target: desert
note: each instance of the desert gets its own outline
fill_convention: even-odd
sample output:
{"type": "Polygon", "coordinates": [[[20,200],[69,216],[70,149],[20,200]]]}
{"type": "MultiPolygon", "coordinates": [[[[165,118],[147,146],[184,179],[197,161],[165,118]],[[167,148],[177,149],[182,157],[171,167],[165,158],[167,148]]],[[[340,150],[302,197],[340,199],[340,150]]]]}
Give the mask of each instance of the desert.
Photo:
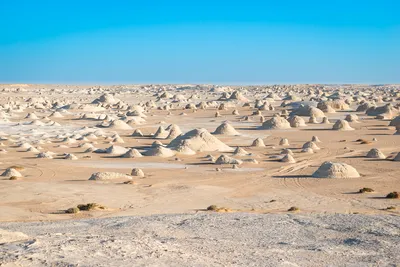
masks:
{"type": "Polygon", "coordinates": [[[321,84],[225,86],[208,84],[90,85],[4,84],[0,86],[0,173],[0,223],[1,263],[5,266],[91,266],[95,265],[122,266],[184,266],[369,266],[373,263],[382,266],[396,266],[400,258],[400,221],[399,217],[400,151],[400,86],[395,84],[378,85],[348,84],[329,85],[321,84]],[[92,263],[77,253],[97,253],[92,263]],[[107,247],[101,243],[116,241],[107,247]],[[106,241],[104,236],[115,236],[106,241]]]}

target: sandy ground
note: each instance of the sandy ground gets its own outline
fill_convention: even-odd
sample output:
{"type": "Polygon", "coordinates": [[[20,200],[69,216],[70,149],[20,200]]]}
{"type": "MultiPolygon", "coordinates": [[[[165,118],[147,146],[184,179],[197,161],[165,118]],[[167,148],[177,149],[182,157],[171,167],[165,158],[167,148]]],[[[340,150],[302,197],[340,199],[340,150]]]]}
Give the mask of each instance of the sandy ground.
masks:
{"type": "MultiPolygon", "coordinates": [[[[255,210],[262,212],[284,211],[294,205],[306,212],[334,212],[346,213],[359,212],[371,214],[388,212],[380,210],[390,206],[398,206],[398,201],[383,198],[386,194],[396,189],[400,181],[398,162],[364,158],[370,148],[378,148],[390,157],[399,151],[400,139],[393,134],[396,130],[387,126],[389,122],[384,120],[378,121],[359,114],[361,123],[351,124],[357,130],[348,132],[340,132],[329,130],[332,126],[310,125],[302,129],[276,130],[255,130],[255,126],[261,123],[235,122],[239,116],[230,115],[226,111],[222,118],[213,118],[213,110],[199,111],[184,117],[178,115],[166,116],[167,112],[155,110],[153,116],[147,118],[147,123],[137,127],[145,133],[155,132],[161,121],[179,124],[183,132],[198,126],[212,131],[225,120],[230,120],[242,136],[218,136],[219,139],[232,146],[241,146],[254,155],[239,158],[255,158],[260,164],[245,163],[235,170],[229,166],[222,166],[223,172],[215,172],[216,167],[220,167],[206,161],[204,157],[209,153],[217,157],[224,153],[216,152],[202,152],[192,156],[179,156],[170,158],[148,157],[130,159],[114,158],[108,155],[91,153],[83,153],[86,149],[77,147],[80,142],[61,148],[57,146],[64,144],[56,140],[49,144],[40,144],[42,151],[51,151],[57,153],[72,153],[81,159],[74,161],[55,159],[36,159],[34,153],[25,152],[7,141],[3,141],[9,153],[1,155],[0,166],[4,169],[13,165],[22,165],[25,169],[21,172],[25,178],[16,181],[0,180],[0,221],[35,220],[50,220],[74,218],[75,215],[56,214],[60,211],[81,203],[97,202],[109,207],[108,211],[98,214],[87,214],[78,216],[107,216],[191,212],[214,204],[244,211],[255,210]],[[338,161],[350,164],[358,170],[363,177],[355,179],[317,179],[309,177],[326,160],[338,161]],[[126,185],[119,181],[97,182],[88,180],[92,173],[102,171],[111,171],[129,173],[135,167],[141,168],[146,174],[145,178],[134,178],[136,185],[126,185]],[[302,145],[314,135],[321,139],[320,150],[313,154],[300,153],[302,145]],[[279,155],[281,148],[291,148],[298,163],[293,164],[281,163],[269,156],[279,155]],[[259,137],[264,138],[265,148],[249,147],[252,141],[259,137]],[[376,193],[368,194],[355,194],[361,187],[372,187],[376,193]],[[370,144],[361,144],[355,141],[360,138],[371,140],[374,136],[379,140],[370,144]],[[291,146],[285,147],[277,145],[282,137],[288,138],[291,146]],[[91,155],[90,159],[82,157],[91,155]]],[[[139,148],[148,147],[155,139],[146,137],[138,138],[129,137],[133,131],[117,131],[126,142],[120,146],[139,148]]],[[[64,125],[50,131],[71,131],[84,125],[93,126],[99,122],[75,120],[68,118],[52,119],[64,125]]],[[[98,149],[111,146],[108,141],[96,140],[98,149]]],[[[3,132],[15,129],[7,125],[2,128],[3,132]]],[[[247,109],[241,108],[241,114],[252,113],[247,109]]],[[[43,133],[46,127],[37,127],[36,131],[43,133]]],[[[273,112],[264,110],[265,116],[271,116],[273,112]]],[[[344,116],[350,112],[342,114],[338,112],[333,117],[344,116]]],[[[170,140],[159,140],[167,145],[170,140]]],[[[20,126],[28,129],[32,126],[20,126]]],[[[389,212],[398,214],[397,210],[389,212]]]]}
{"type": "MultiPolygon", "coordinates": [[[[14,261],[22,264],[45,265],[70,263],[85,266],[92,265],[78,254],[95,254],[99,263],[106,258],[110,259],[108,266],[126,266],[125,260],[135,260],[135,265],[170,266],[174,265],[195,266],[261,266],[368,266],[372,263],[383,266],[394,264],[396,244],[400,242],[398,228],[399,200],[384,198],[389,192],[400,191],[400,163],[391,160],[400,150],[400,140],[394,127],[388,127],[390,119],[377,119],[362,112],[356,112],[357,103],[352,103],[349,110],[326,114],[332,123],[350,114],[357,114],[359,122],[349,122],[354,131],[332,131],[332,125],[315,124],[286,130],[260,130],[259,116],[251,116],[255,109],[237,102],[220,112],[222,117],[215,117],[216,107],[195,112],[183,108],[186,104],[218,100],[222,93],[203,89],[166,89],[173,94],[181,94],[187,99],[178,106],[172,99],[159,101],[155,95],[160,89],[123,86],[109,88],[49,85],[4,86],[1,95],[2,112],[6,112],[0,124],[1,147],[8,152],[0,154],[0,172],[16,165],[23,167],[21,179],[0,178],[0,222],[14,222],[72,220],[58,223],[1,224],[0,228],[23,232],[29,236],[29,241],[7,245],[2,248],[5,256],[0,258],[3,262],[14,261]],[[212,132],[224,121],[229,121],[241,135],[237,136],[215,136],[230,147],[242,147],[251,154],[243,157],[221,152],[197,152],[194,156],[180,155],[167,158],[156,157],[122,158],[106,154],[86,153],[80,144],[89,143],[98,148],[106,148],[112,145],[109,137],[117,132],[124,142],[113,144],[146,152],[155,140],[167,145],[172,139],[156,139],[151,136],[160,125],[178,124],[183,133],[200,127],[212,132]],[[174,106],[170,111],[147,107],[145,122],[132,126],[131,130],[101,128],[97,126],[102,120],[78,119],[84,114],[104,114],[116,117],[125,112],[114,106],[95,111],[90,103],[108,90],[129,105],[145,103],[151,99],[159,108],[167,102],[174,106]],[[362,177],[345,179],[314,178],[310,176],[325,160],[351,164],[362,177]],[[29,99],[33,97],[73,105],[59,118],[49,118],[60,126],[44,126],[26,125],[33,120],[24,117],[33,111],[41,119],[60,109],[35,107],[29,99]],[[125,180],[93,181],[88,180],[93,172],[116,172],[130,175],[132,168],[141,168],[146,177],[132,177],[133,184],[124,184],[125,180]],[[234,170],[231,165],[216,165],[205,159],[210,154],[215,157],[225,154],[240,159],[256,159],[258,164],[246,162],[234,170]],[[86,141],[64,142],[62,138],[80,132],[83,128],[104,130],[104,136],[86,141]],[[105,206],[105,210],[87,211],[66,215],[65,210],[79,204],[95,202],[105,206]],[[55,153],[54,159],[36,159],[37,153],[26,152],[17,145],[26,141],[42,151],[51,151],[55,153]],[[321,149],[312,154],[301,153],[302,145],[313,137],[318,136],[321,141],[318,145],[321,149]],[[283,148],[291,148],[297,163],[279,162],[276,158],[283,148]],[[209,215],[201,214],[210,204],[228,208],[233,213],[209,215]],[[384,160],[365,158],[366,153],[372,148],[379,148],[389,158],[384,160]],[[101,218],[132,215],[149,216],[82,221],[77,219],[101,218]],[[134,252],[122,248],[132,239],[140,248],[134,252]],[[267,147],[250,147],[255,138],[262,138],[267,147]],[[188,218],[189,229],[177,229],[176,224],[188,218]],[[62,153],[73,153],[79,160],[63,160],[62,153]],[[299,215],[286,215],[291,206],[299,207],[299,215]],[[359,194],[358,190],[364,187],[374,188],[374,193],[359,194]],[[369,222],[380,229],[375,233],[362,230],[369,226],[369,222]],[[47,260],[41,253],[50,253],[53,247],[56,257],[47,260]],[[144,137],[131,137],[135,128],[144,132],[144,137]],[[280,138],[288,138],[290,146],[279,145],[280,138]],[[90,247],[79,246],[73,242],[90,242],[90,247]],[[23,106],[21,111],[8,111],[9,107],[23,106]],[[151,216],[155,214],[182,214],[187,215],[151,216]],[[174,251],[173,255],[163,252],[163,248],[174,251]],[[243,116],[249,116],[252,121],[243,121],[243,116]],[[367,144],[361,144],[358,139],[368,140],[367,144]],[[241,115],[231,115],[235,108],[241,115]],[[85,105],[87,109],[77,107],[77,103],[85,105]],[[374,246],[380,247],[384,251],[375,251],[374,246]],[[194,100],[187,100],[193,95],[199,96],[194,100]],[[355,216],[335,214],[364,214],[355,216]],[[304,232],[299,233],[300,228],[306,226],[304,232]],[[104,227],[104,237],[99,233],[104,227]],[[113,249],[107,253],[107,245],[113,249]],[[206,221],[214,223],[201,225],[206,221]],[[147,222],[150,229],[144,229],[147,222]]],[[[264,89],[248,90],[244,93],[252,102],[267,95],[264,89]]],[[[283,101],[274,101],[275,110],[261,112],[266,120],[285,109],[279,106],[283,101]]]]}

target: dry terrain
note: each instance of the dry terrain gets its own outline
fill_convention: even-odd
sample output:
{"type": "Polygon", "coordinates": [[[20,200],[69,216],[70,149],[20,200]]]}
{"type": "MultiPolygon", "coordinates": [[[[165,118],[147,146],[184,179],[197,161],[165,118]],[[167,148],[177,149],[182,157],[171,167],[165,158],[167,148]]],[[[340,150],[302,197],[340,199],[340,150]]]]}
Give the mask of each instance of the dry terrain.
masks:
{"type": "Polygon", "coordinates": [[[134,266],[364,266],[397,266],[400,239],[399,220],[400,208],[398,196],[386,197],[390,192],[400,192],[400,134],[400,113],[400,86],[337,85],[235,86],[153,85],[89,86],[0,84],[0,175],[0,229],[28,235],[16,241],[4,234],[0,263],[38,266],[55,264],[61,266],[80,265],[128,266],[131,261],[134,266]],[[75,208],[86,203],[98,203],[92,208],[75,208]],[[83,255],[90,255],[97,260],[91,263],[83,255]],[[359,193],[361,188],[370,188],[372,192],[359,193]]]}

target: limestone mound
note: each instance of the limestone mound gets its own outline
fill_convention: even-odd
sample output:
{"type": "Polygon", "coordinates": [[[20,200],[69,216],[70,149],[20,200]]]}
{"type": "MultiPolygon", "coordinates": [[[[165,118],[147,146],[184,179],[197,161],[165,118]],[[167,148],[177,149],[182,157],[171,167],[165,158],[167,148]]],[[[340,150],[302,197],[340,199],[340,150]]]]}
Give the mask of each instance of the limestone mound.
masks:
{"type": "Polygon", "coordinates": [[[374,105],[368,102],[366,102],[361,104],[357,107],[356,112],[364,112],[368,110],[369,108],[374,107],[374,105]]]}
{"type": "Polygon", "coordinates": [[[358,116],[354,114],[348,114],[347,116],[346,114],[345,120],[349,122],[358,122],[358,116]]]}
{"type": "Polygon", "coordinates": [[[110,124],[107,128],[119,130],[130,130],[133,128],[125,122],[121,120],[115,120],[110,123],[110,124]]]}
{"type": "Polygon", "coordinates": [[[120,146],[114,145],[111,146],[105,149],[105,153],[115,155],[120,155],[125,153],[129,150],[125,148],[120,146]]]}
{"type": "Polygon", "coordinates": [[[186,145],[183,145],[179,147],[175,150],[178,154],[187,155],[194,155],[197,153],[194,151],[186,145]]]}
{"type": "Polygon", "coordinates": [[[6,177],[14,177],[12,176],[18,177],[22,177],[22,174],[20,172],[13,168],[7,168],[1,175],[1,176],[6,177]]]}
{"type": "Polygon", "coordinates": [[[349,110],[350,108],[348,104],[342,99],[337,99],[333,100],[325,101],[318,103],[317,108],[318,108],[324,112],[330,113],[334,113],[336,109],[337,110],[349,110]]]}
{"type": "Polygon", "coordinates": [[[318,108],[314,107],[306,106],[300,106],[299,108],[291,112],[291,116],[295,115],[302,116],[312,116],[316,118],[321,118],[325,116],[324,112],[318,108]]]}
{"type": "Polygon", "coordinates": [[[203,128],[195,129],[190,131],[183,135],[179,136],[171,141],[167,147],[171,149],[176,150],[182,149],[182,146],[186,146],[194,151],[218,151],[223,152],[232,151],[233,149],[222,142],[203,128]]]}
{"type": "Polygon", "coordinates": [[[73,144],[77,142],[75,139],[69,137],[65,137],[67,138],[64,138],[61,142],[68,144],[73,144]]]}
{"type": "Polygon", "coordinates": [[[240,147],[237,147],[233,153],[234,155],[241,156],[246,156],[250,154],[244,149],[240,147]]]}
{"type": "Polygon", "coordinates": [[[291,149],[285,148],[286,149],[281,149],[283,150],[279,153],[282,154],[287,154],[294,155],[293,151],[291,149]]]}
{"type": "Polygon", "coordinates": [[[31,147],[27,149],[27,152],[39,153],[40,151],[34,147],[31,147]]]}
{"type": "Polygon", "coordinates": [[[42,152],[38,154],[37,157],[38,158],[52,159],[53,157],[51,153],[47,152],[42,152]]]}
{"type": "Polygon", "coordinates": [[[28,149],[32,147],[32,145],[28,143],[20,143],[22,144],[18,145],[18,147],[24,149],[28,149]]]}
{"type": "Polygon", "coordinates": [[[60,112],[56,111],[52,113],[52,115],[51,113],[49,117],[56,118],[63,118],[64,117],[60,112]]]}
{"type": "Polygon", "coordinates": [[[78,157],[74,156],[76,155],[70,154],[66,154],[64,158],[64,159],[69,160],[78,160],[78,157]]]}
{"type": "Polygon", "coordinates": [[[232,164],[239,165],[243,163],[243,161],[224,155],[219,156],[215,162],[215,164],[220,164],[218,165],[227,164],[232,164]]]}
{"type": "Polygon", "coordinates": [[[386,157],[379,149],[373,148],[367,153],[366,157],[369,158],[381,159],[385,159],[386,157]]]}
{"type": "Polygon", "coordinates": [[[286,138],[282,138],[279,143],[279,145],[284,146],[289,146],[289,140],[286,138]]]}
{"type": "Polygon", "coordinates": [[[170,133],[163,128],[165,127],[159,126],[158,130],[156,132],[153,137],[156,138],[160,139],[164,139],[167,138],[167,137],[169,134],[170,133]]]}
{"type": "Polygon", "coordinates": [[[122,179],[132,179],[132,177],[125,174],[118,173],[114,172],[96,172],[98,173],[93,173],[89,179],[90,180],[98,180],[102,181],[105,180],[122,179]]]}
{"type": "Polygon", "coordinates": [[[251,159],[243,159],[243,162],[254,164],[259,164],[259,162],[255,159],[249,158],[251,159]]]}
{"type": "Polygon", "coordinates": [[[170,125],[167,129],[168,131],[169,129],[169,135],[168,133],[167,139],[173,139],[181,135],[182,133],[182,132],[179,126],[175,124],[170,125]]]}
{"type": "Polygon", "coordinates": [[[312,148],[305,148],[301,150],[302,153],[306,153],[313,154],[314,152],[312,148]]]}
{"type": "Polygon", "coordinates": [[[291,117],[290,116],[288,120],[289,122],[291,127],[295,128],[299,127],[303,127],[307,126],[303,118],[299,116],[295,115],[291,117]]]}
{"type": "Polygon", "coordinates": [[[132,158],[143,157],[143,156],[138,150],[131,148],[133,149],[130,149],[125,153],[120,156],[123,158],[132,158]]]}
{"type": "Polygon", "coordinates": [[[315,116],[310,116],[309,121],[310,124],[317,124],[318,122],[315,116]]]}
{"type": "Polygon", "coordinates": [[[125,143],[125,141],[119,136],[115,137],[112,141],[114,143],[125,143]]]}
{"type": "Polygon", "coordinates": [[[291,128],[290,124],[285,118],[276,116],[276,117],[271,118],[271,119],[264,122],[260,128],[263,129],[267,130],[282,129],[287,129],[291,128]]]}
{"type": "Polygon", "coordinates": [[[93,148],[94,146],[92,144],[88,143],[83,143],[78,146],[78,147],[87,149],[88,148],[93,148]]]}
{"type": "Polygon", "coordinates": [[[332,128],[333,130],[344,131],[350,131],[355,129],[353,128],[349,125],[348,121],[344,120],[337,120],[333,126],[332,128]]]}
{"type": "Polygon", "coordinates": [[[162,146],[157,146],[159,147],[155,147],[149,150],[144,153],[145,156],[155,156],[167,158],[165,157],[171,157],[175,155],[176,153],[176,152],[168,148],[166,148],[162,146]]]}
{"type": "Polygon", "coordinates": [[[25,118],[26,119],[31,119],[35,120],[39,119],[35,113],[28,113],[25,118]]]}
{"type": "Polygon", "coordinates": [[[280,161],[280,162],[295,163],[296,163],[296,161],[292,155],[290,154],[286,154],[280,161]]]}
{"type": "Polygon", "coordinates": [[[322,124],[331,124],[331,123],[327,117],[324,117],[321,123],[322,124]]]}
{"type": "Polygon", "coordinates": [[[127,152],[129,150],[125,148],[120,146],[114,145],[111,146],[105,149],[97,149],[93,152],[96,153],[104,153],[114,155],[121,155],[127,152]]]}
{"type": "Polygon", "coordinates": [[[317,143],[321,142],[318,136],[313,136],[311,140],[312,142],[317,143]]]}
{"type": "Polygon", "coordinates": [[[314,151],[316,150],[320,150],[320,148],[312,141],[308,141],[310,142],[306,142],[302,147],[302,149],[305,149],[310,148],[314,151]]]}
{"type": "Polygon", "coordinates": [[[230,97],[228,98],[231,100],[238,100],[244,102],[249,102],[249,100],[245,97],[238,91],[234,91],[230,97]]]}
{"type": "Polygon", "coordinates": [[[395,108],[392,104],[391,105],[390,103],[383,106],[377,107],[372,107],[367,110],[366,113],[369,116],[379,116],[383,118],[390,119],[399,114],[399,110],[395,108]]]}
{"type": "Polygon", "coordinates": [[[107,94],[104,94],[92,101],[92,104],[97,104],[101,103],[110,104],[114,104],[120,101],[121,100],[115,99],[113,95],[109,94],[105,93],[107,94]]]}
{"type": "Polygon", "coordinates": [[[327,106],[325,110],[323,110],[327,113],[336,113],[336,110],[330,106],[327,106]]]}
{"type": "Polygon", "coordinates": [[[234,127],[229,124],[228,122],[225,122],[216,128],[216,129],[213,133],[213,134],[222,135],[240,135],[240,133],[236,131],[234,127]]]}
{"type": "Polygon", "coordinates": [[[146,176],[145,175],[143,171],[144,170],[142,170],[138,168],[134,168],[133,170],[132,168],[131,175],[131,176],[142,177],[146,176]]]}
{"type": "Polygon", "coordinates": [[[339,163],[329,162],[327,161],[322,164],[312,175],[312,177],[319,178],[356,178],[360,177],[360,175],[357,170],[353,167],[345,163],[339,163]]]}
{"type": "Polygon", "coordinates": [[[264,139],[258,138],[253,141],[251,146],[256,147],[265,147],[265,144],[263,140],[264,139]]]}
{"type": "Polygon", "coordinates": [[[131,136],[134,137],[143,137],[143,133],[138,129],[136,129],[132,134],[131,136]]]}
{"type": "Polygon", "coordinates": [[[134,116],[136,117],[129,117],[129,121],[128,119],[126,123],[129,125],[137,125],[142,124],[146,122],[146,120],[139,116],[134,116]]]}

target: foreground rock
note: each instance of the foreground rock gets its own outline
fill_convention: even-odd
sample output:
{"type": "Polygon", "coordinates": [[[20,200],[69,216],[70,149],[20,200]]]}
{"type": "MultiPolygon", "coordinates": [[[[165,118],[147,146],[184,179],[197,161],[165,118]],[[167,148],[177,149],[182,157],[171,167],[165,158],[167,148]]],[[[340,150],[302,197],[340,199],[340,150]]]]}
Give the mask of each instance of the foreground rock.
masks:
{"type": "Polygon", "coordinates": [[[400,217],[385,215],[325,215],[221,213],[209,212],[192,214],[127,217],[34,223],[2,223],[0,235],[6,231],[13,234],[0,248],[1,262],[7,266],[263,266],[268,267],[287,266],[375,266],[378,261],[380,266],[396,266],[400,260],[400,250],[398,230],[400,226],[400,217]],[[14,235],[16,231],[24,234],[14,235]],[[125,252],[120,254],[122,247],[125,252]]]}
{"type": "Polygon", "coordinates": [[[26,234],[19,232],[13,232],[0,229],[0,244],[12,243],[15,242],[28,240],[29,238],[26,234]]]}

